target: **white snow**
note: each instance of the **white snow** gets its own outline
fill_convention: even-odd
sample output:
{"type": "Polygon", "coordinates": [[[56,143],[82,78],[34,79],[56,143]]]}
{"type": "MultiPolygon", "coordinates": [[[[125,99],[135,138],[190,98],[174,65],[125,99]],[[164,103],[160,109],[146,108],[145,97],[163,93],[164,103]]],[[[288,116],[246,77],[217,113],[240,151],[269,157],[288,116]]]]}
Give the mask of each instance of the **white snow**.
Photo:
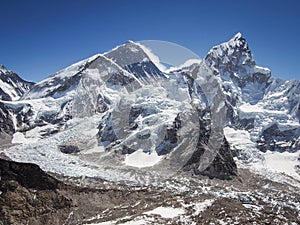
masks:
{"type": "Polygon", "coordinates": [[[258,154],[259,151],[258,150],[256,147],[256,143],[254,143],[251,139],[250,133],[248,131],[244,130],[237,130],[233,128],[227,127],[225,127],[224,130],[224,134],[230,145],[233,150],[243,151],[244,154],[248,154],[248,156],[252,158],[252,157],[255,158],[254,156],[258,154]]]}
{"type": "Polygon", "coordinates": [[[105,152],[105,150],[104,146],[98,146],[85,150],[82,151],[81,154],[90,154],[97,153],[101,153],[105,152]]]}
{"type": "Polygon", "coordinates": [[[85,225],[115,225],[116,223],[116,221],[104,221],[106,222],[94,223],[89,223],[85,225]]]}
{"type": "Polygon", "coordinates": [[[195,64],[199,64],[203,62],[201,59],[190,59],[188,60],[182,64],[178,66],[171,67],[168,69],[164,71],[168,73],[170,73],[168,72],[174,71],[185,68],[190,67],[195,64]]]}
{"type": "Polygon", "coordinates": [[[23,133],[19,132],[17,132],[13,134],[13,138],[11,142],[14,144],[32,144],[36,143],[41,139],[41,135],[40,134],[48,129],[54,128],[54,126],[52,125],[45,125],[47,126],[37,127],[36,127],[28,131],[23,133]]]}
{"type": "Polygon", "coordinates": [[[213,204],[215,200],[216,199],[206,199],[205,201],[201,202],[199,202],[195,203],[194,208],[195,210],[194,215],[198,215],[202,212],[206,210],[206,208],[207,208],[213,204]]]}
{"type": "Polygon", "coordinates": [[[0,78],[0,87],[4,92],[10,96],[13,101],[18,100],[20,97],[17,93],[15,89],[14,90],[13,86],[9,85],[10,84],[3,82],[0,78]]]}
{"type": "Polygon", "coordinates": [[[230,145],[233,150],[238,150],[244,159],[240,160],[236,159],[238,163],[241,167],[245,167],[249,168],[253,171],[274,180],[281,182],[289,182],[293,184],[295,183],[289,179],[285,179],[284,176],[280,176],[280,174],[284,174],[289,176],[300,181],[300,175],[296,171],[296,165],[300,165],[300,162],[298,161],[299,153],[295,153],[283,152],[283,153],[267,151],[266,153],[259,151],[256,147],[256,143],[251,140],[249,131],[243,130],[236,130],[229,127],[224,127],[224,133],[230,145]]]}
{"type": "Polygon", "coordinates": [[[292,177],[300,181],[300,175],[296,172],[296,168],[295,167],[300,164],[299,160],[298,162],[299,153],[295,152],[297,153],[281,152],[283,153],[268,151],[265,153],[261,155],[263,155],[265,160],[263,161],[254,163],[253,166],[256,170],[261,171],[270,170],[268,171],[279,173],[283,173],[292,177]]]}
{"type": "Polygon", "coordinates": [[[287,114],[287,110],[283,109],[284,110],[273,110],[265,109],[264,106],[265,105],[259,104],[252,105],[248,103],[245,103],[240,106],[239,107],[240,117],[243,118],[252,118],[256,115],[260,113],[262,113],[270,115],[285,115],[287,114]]]}
{"type": "Polygon", "coordinates": [[[249,114],[252,113],[256,114],[257,113],[265,112],[265,110],[256,104],[254,105],[248,104],[250,103],[244,103],[246,104],[242,104],[239,108],[239,109],[241,112],[249,114]]]}
{"type": "Polygon", "coordinates": [[[13,134],[13,138],[11,142],[14,144],[23,144],[28,143],[28,141],[25,137],[23,133],[19,132],[17,132],[13,134]]]}
{"type": "Polygon", "coordinates": [[[269,68],[262,67],[255,65],[254,67],[254,71],[255,73],[270,74],[271,72],[269,68]]]}
{"type": "Polygon", "coordinates": [[[164,218],[174,218],[181,215],[185,213],[185,210],[182,208],[163,207],[159,207],[144,213],[145,214],[150,215],[154,214],[159,215],[164,218]]]}
{"type": "Polygon", "coordinates": [[[150,152],[152,153],[148,153],[142,152],[144,151],[140,149],[131,154],[128,154],[126,155],[124,163],[128,166],[136,167],[141,168],[146,167],[153,166],[159,162],[162,158],[162,156],[158,156],[156,152],[157,151],[150,152]]]}

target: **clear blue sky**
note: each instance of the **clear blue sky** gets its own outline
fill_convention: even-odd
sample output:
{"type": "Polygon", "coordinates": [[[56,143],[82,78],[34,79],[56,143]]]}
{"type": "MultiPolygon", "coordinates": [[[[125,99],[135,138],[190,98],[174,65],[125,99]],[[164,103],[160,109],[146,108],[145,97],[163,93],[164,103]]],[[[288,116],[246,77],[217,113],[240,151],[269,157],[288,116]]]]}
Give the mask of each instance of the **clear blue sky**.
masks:
{"type": "Polygon", "coordinates": [[[77,0],[37,0],[0,0],[0,50],[0,63],[15,71],[25,79],[33,81],[39,81],[51,74],[73,63],[97,53],[101,53],[109,50],[127,40],[160,40],[173,42],[186,47],[190,49],[203,58],[211,47],[228,40],[236,33],[240,31],[247,40],[258,65],[269,67],[275,77],[300,79],[300,0],[216,0],[212,1],[206,0],[185,1],[169,0],[77,0]]]}

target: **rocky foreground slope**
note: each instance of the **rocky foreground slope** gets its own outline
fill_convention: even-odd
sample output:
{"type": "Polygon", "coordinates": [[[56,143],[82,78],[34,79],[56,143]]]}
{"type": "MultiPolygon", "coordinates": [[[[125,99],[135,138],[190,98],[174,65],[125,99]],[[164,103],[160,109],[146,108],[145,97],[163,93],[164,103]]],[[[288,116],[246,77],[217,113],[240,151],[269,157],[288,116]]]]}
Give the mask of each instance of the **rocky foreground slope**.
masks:
{"type": "Polygon", "coordinates": [[[59,177],[66,182],[64,183],[44,173],[38,166],[31,164],[18,163],[0,159],[1,184],[0,189],[0,224],[6,225],[17,224],[69,224],[73,225],[78,224],[235,224],[299,224],[300,198],[298,190],[287,185],[283,185],[263,178],[251,173],[247,170],[241,169],[238,177],[230,181],[223,181],[218,179],[177,177],[168,181],[167,186],[158,188],[153,186],[143,187],[133,187],[115,184],[98,180],[89,181],[89,187],[85,187],[79,184],[87,183],[86,180],[59,177]]]}

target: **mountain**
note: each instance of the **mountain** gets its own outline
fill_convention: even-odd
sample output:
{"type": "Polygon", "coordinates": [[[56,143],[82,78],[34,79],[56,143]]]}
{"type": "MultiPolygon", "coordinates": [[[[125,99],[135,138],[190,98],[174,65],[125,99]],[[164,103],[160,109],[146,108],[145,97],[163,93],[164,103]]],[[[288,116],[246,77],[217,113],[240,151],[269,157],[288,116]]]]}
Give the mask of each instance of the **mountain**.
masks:
{"type": "MultiPolygon", "coordinates": [[[[219,80],[226,98],[228,121],[225,130],[225,134],[229,142],[237,157],[245,162],[256,162],[265,156],[259,152],[267,152],[265,162],[267,163],[268,154],[276,154],[276,152],[297,152],[300,148],[300,127],[299,123],[300,83],[296,80],[287,81],[272,77],[269,69],[257,66],[245,38],[239,33],[228,41],[212,48],[204,59],[219,80]]],[[[289,171],[299,177],[297,165],[289,171]]],[[[297,161],[296,155],[291,158],[297,161]]],[[[284,167],[282,169],[278,171],[284,171],[284,167]]]]}
{"type": "Polygon", "coordinates": [[[29,87],[12,101],[0,100],[0,157],[20,161],[16,162],[0,159],[1,182],[0,187],[0,223],[7,224],[25,223],[36,224],[89,224],[93,223],[134,224],[245,224],[251,221],[258,223],[299,224],[299,189],[300,185],[299,120],[300,95],[299,81],[286,81],[272,77],[270,69],[257,66],[245,38],[239,33],[228,41],[212,48],[203,60],[191,60],[179,67],[167,71],[162,71],[157,57],[141,44],[129,41],[104,54],[98,54],[74,64],[29,87]],[[55,176],[59,181],[47,174],[55,176]]]}
{"type": "Polygon", "coordinates": [[[6,70],[6,66],[0,65],[0,98],[3,100],[8,101],[12,101],[20,99],[21,96],[28,91],[34,83],[26,81],[22,79],[15,73],[7,69],[6,70]]]}
{"type": "Polygon", "coordinates": [[[105,54],[106,57],[111,59],[124,69],[130,73],[131,73],[137,78],[145,82],[149,82],[149,78],[151,79],[164,78],[165,74],[161,71],[160,71],[158,67],[159,65],[155,64],[157,60],[156,60],[154,55],[144,46],[140,44],[129,41],[124,44],[115,48],[111,51],[105,54]]]}
{"type": "Polygon", "coordinates": [[[15,73],[7,69],[2,65],[0,65],[0,100],[1,98],[0,105],[0,145],[10,143],[12,135],[15,131],[14,121],[13,123],[14,118],[13,114],[9,108],[2,101],[17,101],[19,99],[32,87],[34,83],[25,81],[21,78],[15,73]]]}
{"type": "Polygon", "coordinates": [[[211,117],[211,108],[219,115],[224,110],[223,97],[219,84],[212,76],[205,63],[200,62],[192,71],[172,73],[170,77],[160,71],[151,60],[151,56],[138,44],[129,42],[103,55],[99,54],[70,66],[34,85],[17,103],[4,103],[16,117],[15,121],[16,129],[12,142],[24,144],[11,147],[7,155],[13,159],[31,162],[39,164],[43,169],[72,176],[76,176],[82,173],[88,176],[98,176],[106,179],[127,180],[136,182],[140,180],[157,179],[155,174],[161,174],[161,177],[168,177],[180,171],[189,171],[194,174],[228,179],[236,174],[236,167],[222,129],[223,117],[211,117]],[[201,80],[197,80],[199,75],[207,77],[205,91],[201,87],[201,80]],[[203,92],[214,88],[214,93],[207,97],[203,92]],[[209,104],[213,105],[213,98],[217,102],[210,108],[209,104]],[[127,173],[136,173],[135,178],[127,173]],[[125,57],[128,53],[132,62],[125,57]],[[114,177],[117,170],[120,177],[114,177]],[[71,157],[68,153],[75,154],[71,157]]]}
{"type": "MultiPolygon", "coordinates": [[[[189,173],[195,175],[231,179],[237,174],[237,167],[233,157],[248,166],[266,161],[269,151],[297,153],[299,146],[299,81],[284,81],[272,77],[269,69],[257,66],[245,38],[239,32],[229,41],[214,47],[210,50],[204,60],[196,60],[166,73],[160,70],[157,58],[146,48],[140,44],[129,41],[104,54],[98,54],[74,64],[52,75],[36,84],[17,101],[11,102],[1,101],[4,114],[11,119],[2,120],[1,126],[8,130],[14,130],[11,142],[15,145],[4,151],[7,156],[16,160],[35,163],[45,170],[68,176],[79,176],[98,177],[119,182],[157,183],[178,173],[189,173]]],[[[296,166],[292,171],[297,174],[296,166]]]]}

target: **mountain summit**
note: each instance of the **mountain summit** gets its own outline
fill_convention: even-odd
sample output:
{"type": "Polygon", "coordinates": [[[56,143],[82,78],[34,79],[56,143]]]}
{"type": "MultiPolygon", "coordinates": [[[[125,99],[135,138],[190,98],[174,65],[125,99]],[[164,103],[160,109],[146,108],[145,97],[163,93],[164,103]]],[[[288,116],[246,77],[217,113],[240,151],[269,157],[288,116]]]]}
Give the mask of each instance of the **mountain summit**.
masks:
{"type": "Polygon", "coordinates": [[[25,81],[22,79],[15,73],[7,69],[4,65],[0,65],[0,99],[8,101],[14,100],[18,100],[21,96],[29,90],[33,84],[32,82],[25,81]]]}
{"type": "MultiPolygon", "coordinates": [[[[223,92],[226,96],[226,104],[228,108],[228,124],[239,132],[246,130],[250,136],[249,141],[253,147],[254,152],[250,152],[243,147],[242,154],[244,158],[247,153],[249,158],[252,158],[257,148],[263,151],[271,150],[274,151],[294,151],[300,148],[299,127],[299,103],[300,96],[299,81],[285,81],[278,79],[272,77],[270,69],[257,66],[254,60],[250,49],[244,37],[239,32],[229,41],[214,47],[210,50],[205,58],[206,63],[213,69],[214,73],[219,79],[222,86],[223,92]]],[[[233,137],[226,136],[230,139],[233,137]]],[[[241,146],[235,148],[241,148],[241,146]]]]}

